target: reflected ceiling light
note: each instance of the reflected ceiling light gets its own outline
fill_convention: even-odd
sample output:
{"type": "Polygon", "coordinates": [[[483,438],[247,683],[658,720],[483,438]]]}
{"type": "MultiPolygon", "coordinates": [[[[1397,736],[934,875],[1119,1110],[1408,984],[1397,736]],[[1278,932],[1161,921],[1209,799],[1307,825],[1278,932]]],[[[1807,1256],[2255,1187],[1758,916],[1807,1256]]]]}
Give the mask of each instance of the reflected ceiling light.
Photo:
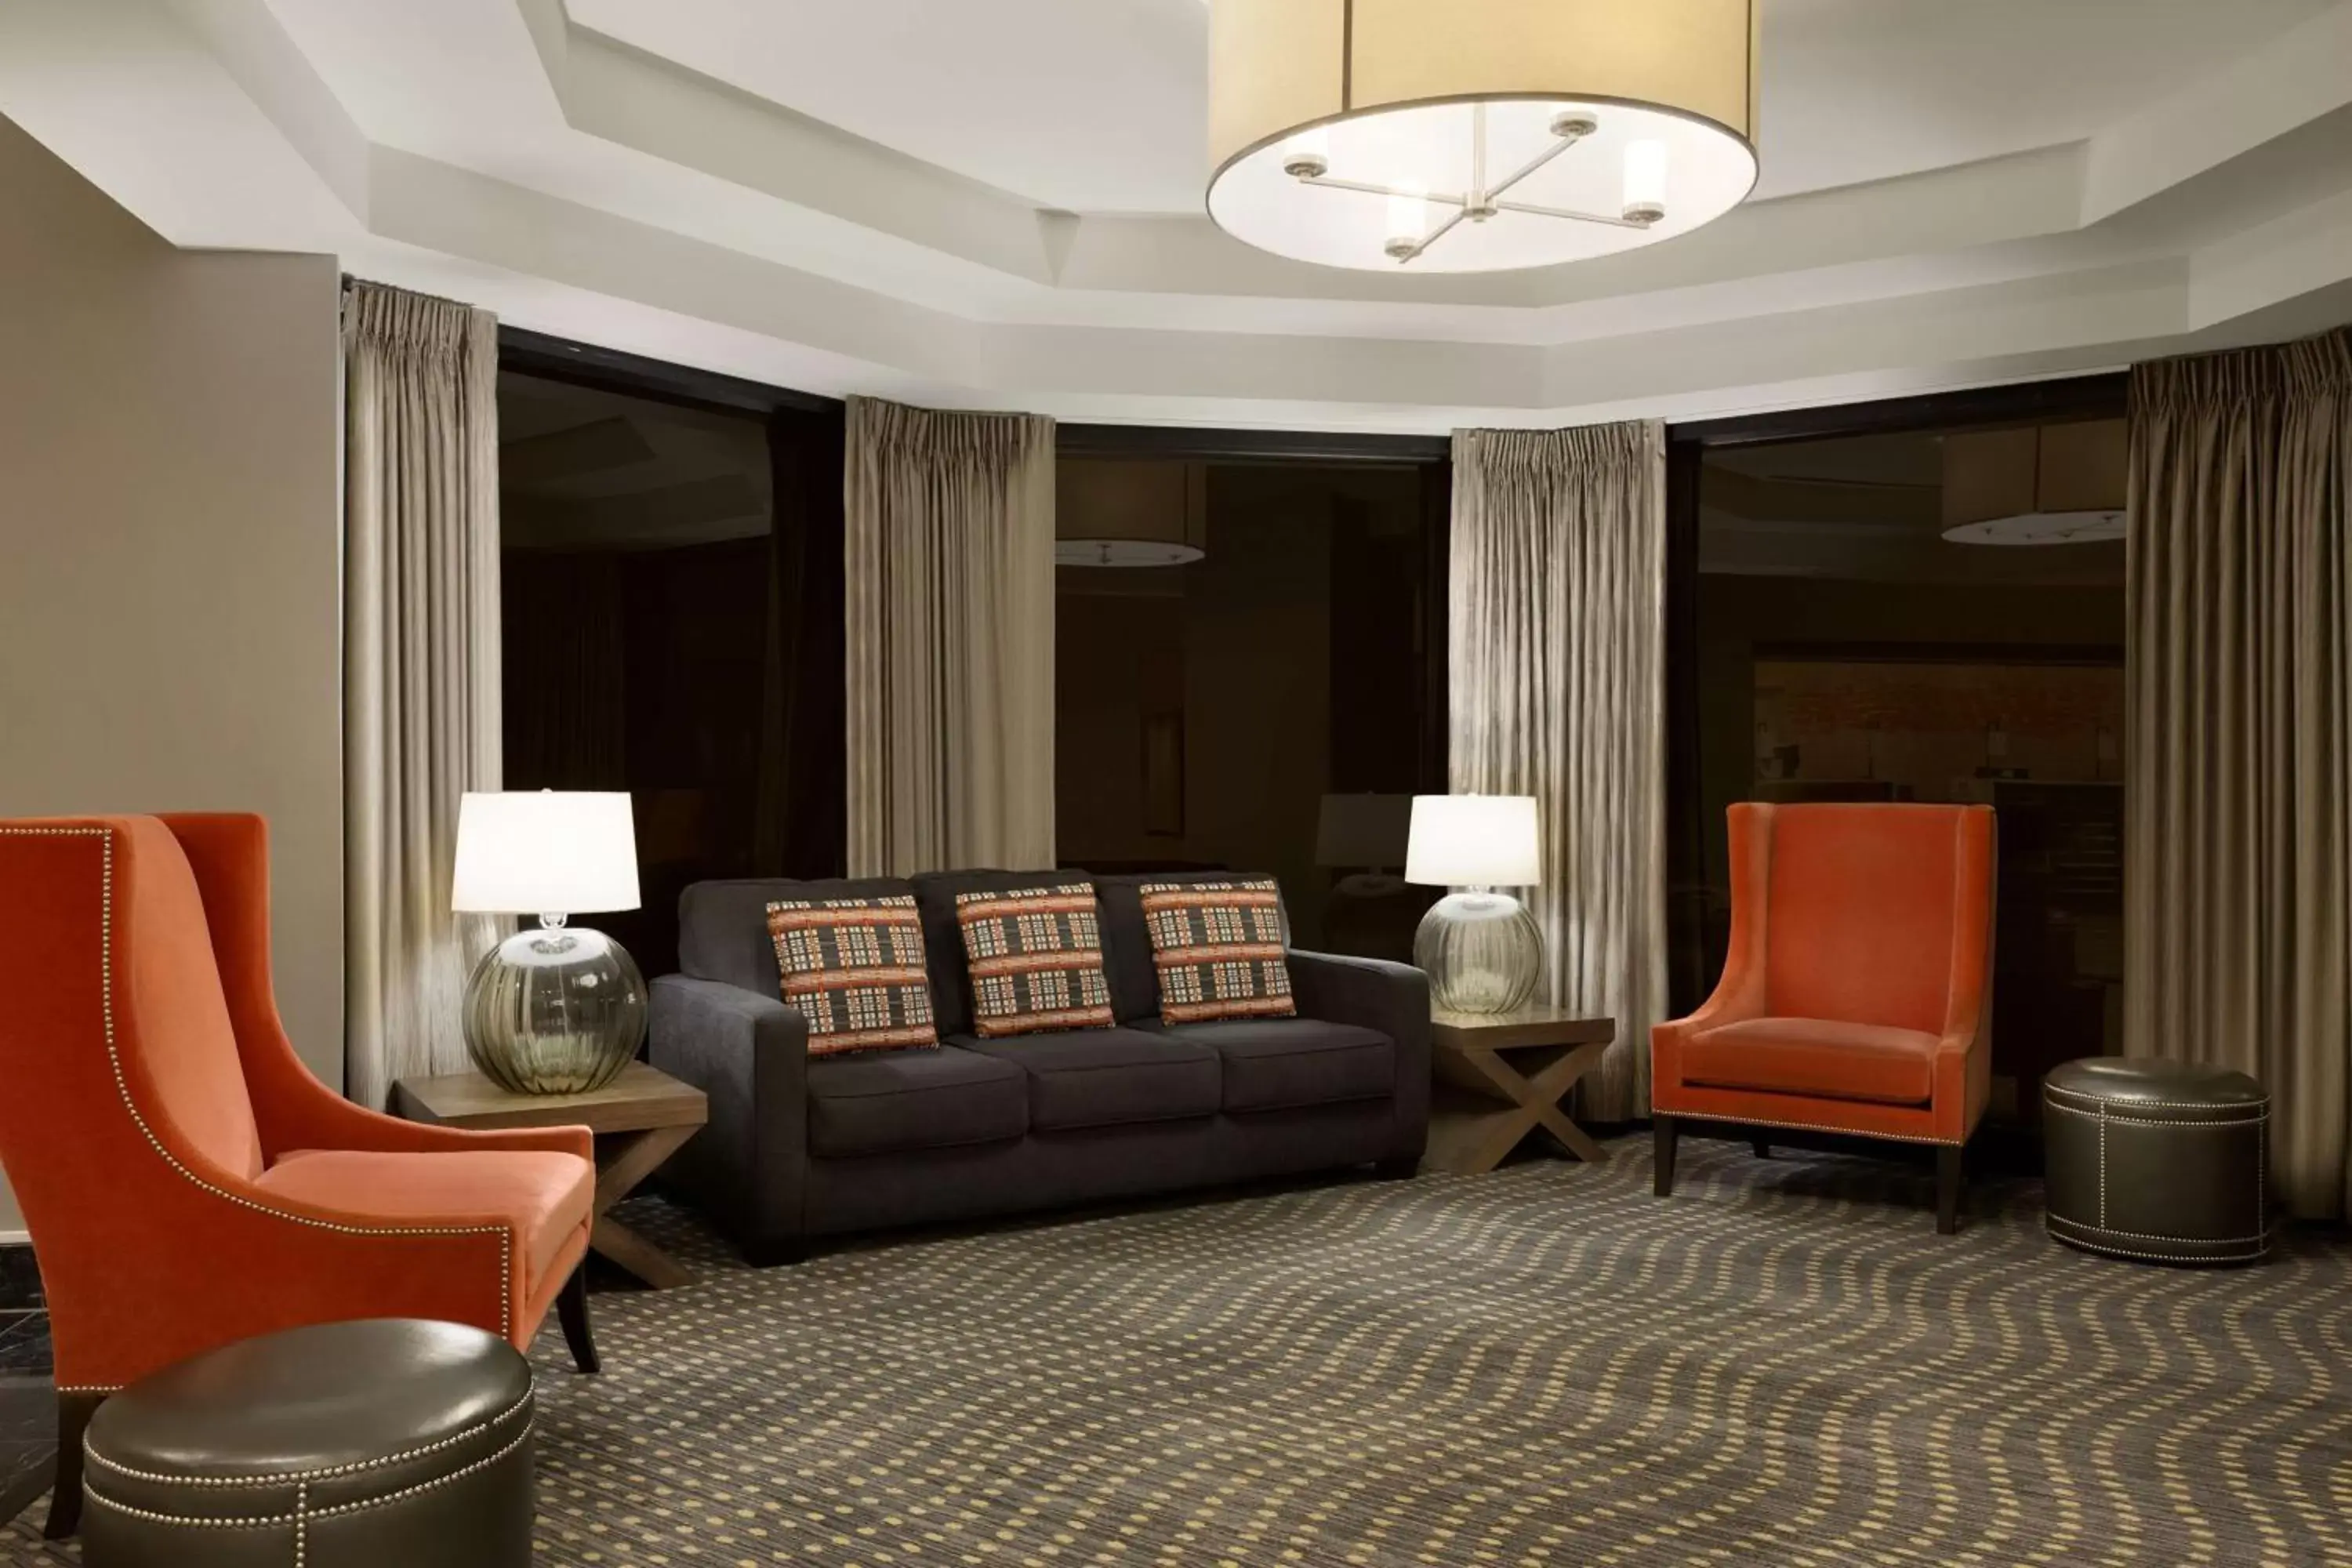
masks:
{"type": "Polygon", "coordinates": [[[1322,265],[1454,272],[1518,268],[1582,259],[1653,243],[1702,226],[1738,205],[1755,185],[1755,0],[1212,0],[1209,214],[1228,233],[1268,251],[1322,265]]]}
{"type": "Polygon", "coordinates": [[[2126,430],[2123,420],[2100,420],[2009,430],[1955,434],[1943,438],[1943,537],[1949,542],[1977,545],[2031,546],[2117,541],[2126,537],[2126,430]]]}
{"type": "Polygon", "coordinates": [[[1066,455],[1056,464],[1056,565],[1104,568],[1150,568],[1185,565],[1204,559],[1206,537],[1206,470],[1202,464],[1174,461],[1104,459],[1066,455]]]}

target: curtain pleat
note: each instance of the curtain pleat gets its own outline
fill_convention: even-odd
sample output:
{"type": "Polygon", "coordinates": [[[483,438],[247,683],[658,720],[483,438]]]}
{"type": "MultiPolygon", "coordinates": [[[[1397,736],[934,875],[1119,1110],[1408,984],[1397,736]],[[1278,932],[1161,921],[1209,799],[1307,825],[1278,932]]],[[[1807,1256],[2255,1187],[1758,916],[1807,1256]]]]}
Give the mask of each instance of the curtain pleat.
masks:
{"type": "Polygon", "coordinates": [[[2273,1094],[2270,1152],[2275,1190],[2295,1215],[2338,1220],[2352,1205],[2352,331],[2298,343],[2138,366],[2132,376],[2128,568],[2129,797],[2126,849],[2126,1044],[2131,1053],[2226,1066],[2254,1074],[2273,1094]]]}
{"type": "Polygon", "coordinates": [[[1051,867],[1055,858],[1054,424],[1039,416],[929,411],[854,397],[847,409],[845,569],[847,610],[848,858],[851,875],[891,875],[977,866],[1051,867]]]}
{"type": "Polygon", "coordinates": [[[465,1068],[460,1002],[472,963],[497,940],[491,919],[450,912],[457,820],[463,791],[499,787],[501,721],[495,319],[486,311],[376,285],[352,282],[344,291],[342,341],[345,373],[345,528],[346,1089],[354,1100],[381,1107],[398,1077],[465,1068]]]}
{"type": "Polygon", "coordinates": [[[1539,802],[1545,879],[1526,897],[1546,942],[1545,996],[1556,1005],[1617,1020],[1617,1038],[1598,1072],[1585,1079],[1583,1109],[1597,1120],[1627,1120],[1649,1113],[1649,1030],[1664,1014],[1664,441],[1662,425],[1636,423],[1557,431],[1467,430],[1455,433],[1450,574],[1450,762],[1452,788],[1462,793],[1531,795],[1539,802]]]}

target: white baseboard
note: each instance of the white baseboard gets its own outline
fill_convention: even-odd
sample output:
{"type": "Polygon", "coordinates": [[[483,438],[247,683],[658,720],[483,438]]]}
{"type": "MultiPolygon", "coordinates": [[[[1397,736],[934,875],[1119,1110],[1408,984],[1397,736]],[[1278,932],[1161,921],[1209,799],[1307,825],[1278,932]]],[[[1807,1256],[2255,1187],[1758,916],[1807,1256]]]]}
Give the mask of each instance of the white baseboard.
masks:
{"type": "Polygon", "coordinates": [[[30,1245],[30,1238],[28,1231],[21,1230],[0,1230],[0,1246],[21,1245],[30,1245]]]}

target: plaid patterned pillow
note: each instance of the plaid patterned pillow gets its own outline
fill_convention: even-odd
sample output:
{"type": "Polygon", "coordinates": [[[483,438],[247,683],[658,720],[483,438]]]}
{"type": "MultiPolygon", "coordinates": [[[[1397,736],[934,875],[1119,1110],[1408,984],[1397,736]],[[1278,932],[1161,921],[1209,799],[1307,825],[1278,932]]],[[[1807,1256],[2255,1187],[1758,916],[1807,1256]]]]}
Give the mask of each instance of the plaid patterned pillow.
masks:
{"type": "Polygon", "coordinates": [[[975,1030],[985,1038],[1048,1031],[1111,1027],[1115,1021],[1102,955],[1097,900],[1091,885],[1082,883],[1029,888],[1003,892],[959,892],[957,909],[972,987],[975,1030]]]}
{"type": "Polygon", "coordinates": [[[809,1019],[808,1055],[938,1047],[921,926],[912,896],[772,902],[767,906],[768,926],[781,969],[782,999],[809,1019]]]}
{"type": "Polygon", "coordinates": [[[1171,1025],[1239,1017],[1295,1016],[1297,1009],[1287,972],[1277,883],[1270,879],[1248,881],[1144,885],[1139,889],[1158,974],[1162,1021],[1171,1025]]]}

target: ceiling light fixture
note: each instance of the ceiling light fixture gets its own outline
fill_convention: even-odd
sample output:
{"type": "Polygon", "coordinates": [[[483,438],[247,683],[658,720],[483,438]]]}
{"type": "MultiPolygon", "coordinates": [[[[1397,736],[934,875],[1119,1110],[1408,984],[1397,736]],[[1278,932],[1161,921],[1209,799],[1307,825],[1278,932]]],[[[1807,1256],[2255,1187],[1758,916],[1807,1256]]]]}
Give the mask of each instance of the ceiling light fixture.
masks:
{"type": "Polygon", "coordinates": [[[1943,538],[1957,543],[2000,546],[2039,546],[2118,541],[2126,538],[2126,429],[2120,419],[1949,435],[1943,438],[1943,538]]]}
{"type": "Polygon", "coordinates": [[[1755,0],[1211,0],[1211,217],[1230,234],[1268,251],[1322,265],[1438,271],[1503,270],[1582,259],[1653,243],[1702,226],[1738,205],[1755,185],[1755,0]]]}

